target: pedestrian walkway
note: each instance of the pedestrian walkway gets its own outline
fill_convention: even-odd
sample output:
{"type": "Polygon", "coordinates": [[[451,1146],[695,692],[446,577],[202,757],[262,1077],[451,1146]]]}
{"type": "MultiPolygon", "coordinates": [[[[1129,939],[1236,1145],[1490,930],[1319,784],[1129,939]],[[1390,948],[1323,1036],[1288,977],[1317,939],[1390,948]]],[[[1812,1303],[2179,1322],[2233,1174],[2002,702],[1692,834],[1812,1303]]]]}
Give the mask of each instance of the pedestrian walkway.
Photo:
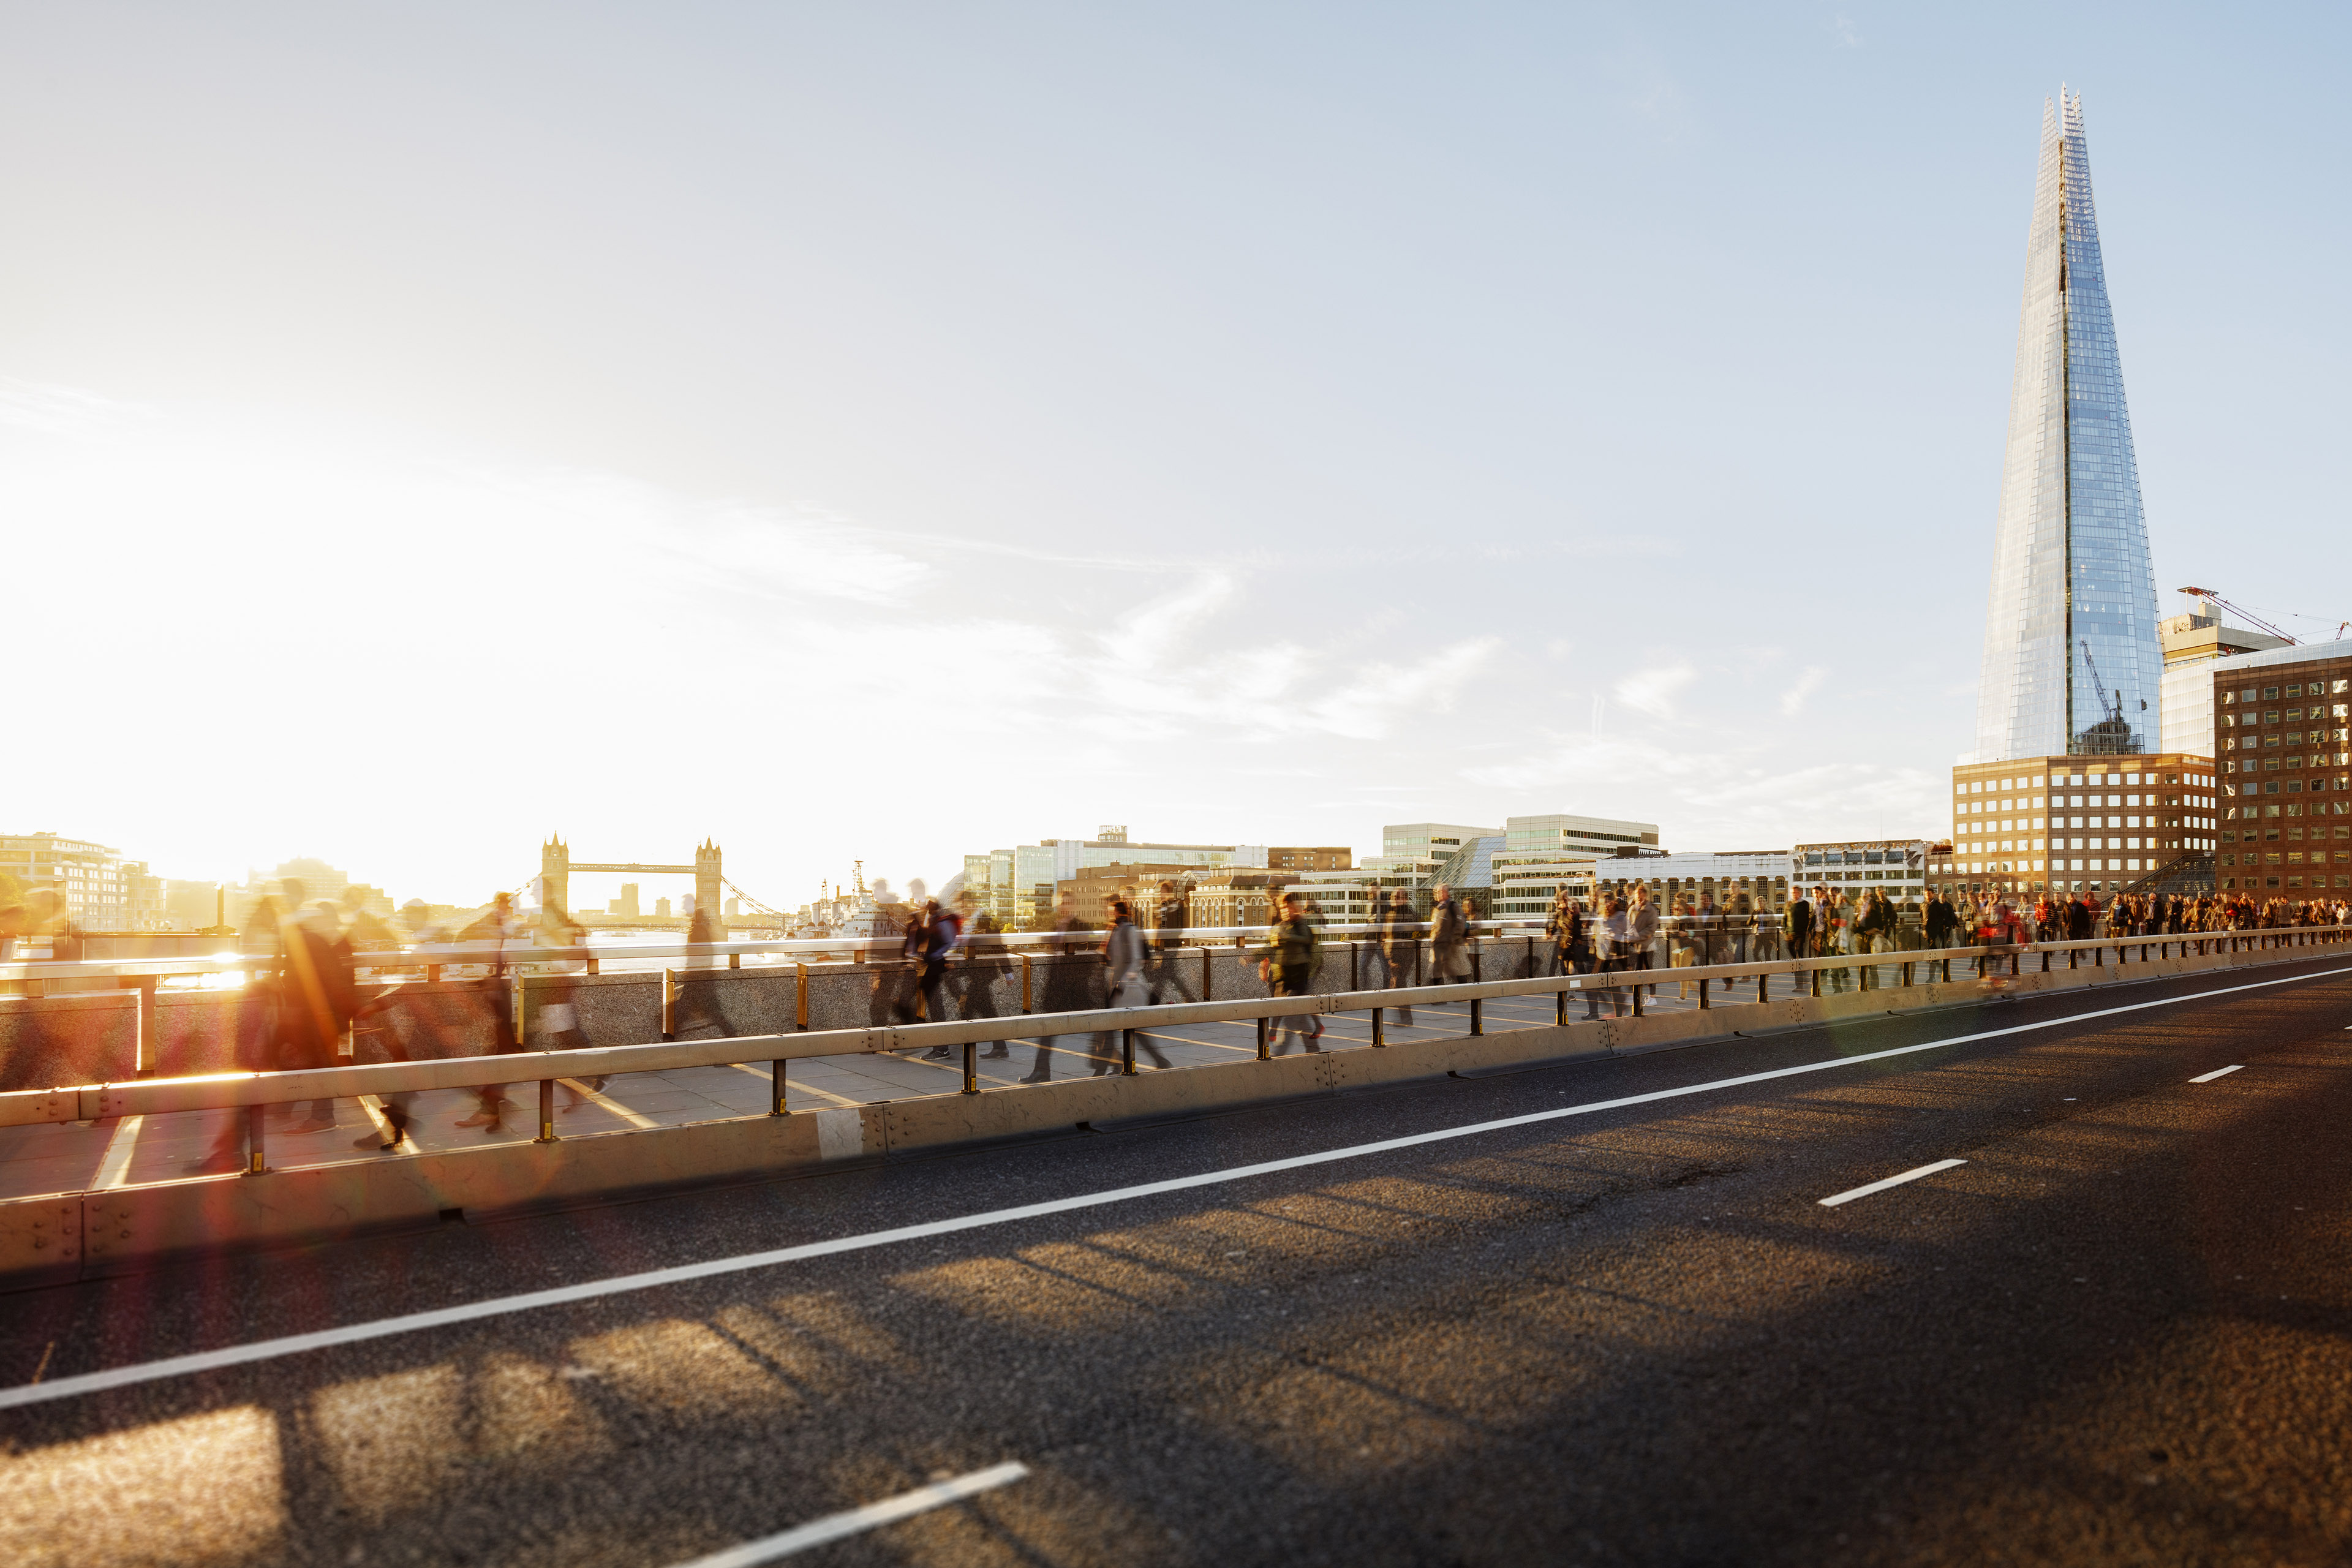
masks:
{"type": "MultiPolygon", "coordinates": [[[[0,1199],[184,1180],[240,1112],[224,1110],[0,1129],[0,1199]]],[[[559,1106],[581,1091],[584,1102],[558,1115],[559,1135],[575,1136],[761,1115],[770,1110],[771,1066],[759,1062],[614,1076],[600,1094],[567,1081],[558,1089],[559,1106]]],[[[787,1110],[800,1112],[960,1092],[962,1047],[940,1060],[915,1051],[813,1058],[793,1062],[787,1073],[787,1110]]],[[[509,1088],[515,1105],[498,1131],[460,1129],[455,1124],[479,1108],[472,1089],[425,1090],[415,1097],[410,1151],[436,1152],[530,1141],[536,1133],[536,1083],[520,1081],[509,1088]]],[[[336,1100],[336,1127],[302,1135],[278,1132],[295,1108],[271,1108],[266,1148],[272,1168],[293,1169],[391,1157],[354,1141],[380,1142],[382,1114],[371,1099],[336,1100]]],[[[1253,1024],[1211,1022],[1138,1032],[1138,1071],[1169,1070],[1255,1058],[1257,1047],[1253,1024]],[[1151,1064],[1146,1040],[1170,1059],[1167,1070],[1151,1064]]],[[[975,1064],[982,1089],[1010,1088],[1027,1079],[1044,1043],[1052,1078],[1060,1081],[1120,1067],[1090,1055],[1096,1036],[1034,1036],[1007,1043],[1003,1058],[981,1046],[975,1064]]],[[[1392,1045],[1466,1035],[1471,1008],[1465,1004],[1417,1006],[1410,1027],[1384,1014],[1384,1038],[1392,1045]]],[[[1555,1020],[1553,997],[1490,998],[1483,1005],[1483,1027],[1488,1032],[1547,1026],[1555,1020]]],[[[1667,969],[1647,972],[1643,1009],[1666,1014],[1697,1006],[1696,988],[1667,969]]],[[[1324,1050],[1362,1049],[1371,1046],[1371,1015],[1352,1012],[1325,1016],[1324,1050]]],[[[1771,996],[1796,995],[1811,989],[1804,976],[1774,975],[1771,996]]],[[[1712,994],[1722,1005],[1756,999],[1751,980],[1712,994]]],[[[1877,985],[1899,984],[1899,962],[1874,964],[1877,985]]],[[[1569,1017],[1585,1017],[1583,996],[1570,995],[1569,1017]]],[[[1630,1012],[1630,989],[1616,994],[1630,1012]]],[[[1824,994],[1839,988],[1824,974],[1824,994]]]]}

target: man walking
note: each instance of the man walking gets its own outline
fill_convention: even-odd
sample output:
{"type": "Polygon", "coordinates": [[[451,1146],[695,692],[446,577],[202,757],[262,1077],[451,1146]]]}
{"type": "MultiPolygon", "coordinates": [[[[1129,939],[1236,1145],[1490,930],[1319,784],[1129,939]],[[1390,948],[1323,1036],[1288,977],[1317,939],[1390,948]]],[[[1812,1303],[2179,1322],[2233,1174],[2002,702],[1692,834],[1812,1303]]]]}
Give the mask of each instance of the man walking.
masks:
{"type": "Polygon", "coordinates": [[[1442,985],[1468,980],[1471,971],[1466,951],[1467,921],[1448,884],[1438,884],[1433,890],[1430,922],[1432,947],[1432,983],[1442,985]]]}
{"type": "MultiPolygon", "coordinates": [[[[1412,988],[1418,982],[1420,967],[1420,940],[1408,893],[1402,889],[1393,890],[1382,921],[1378,948],[1386,973],[1386,989],[1412,988]]],[[[1397,1008],[1397,1022],[1404,1027],[1414,1026],[1413,1008],[1409,1004],[1397,1008]]]]}
{"type": "Polygon", "coordinates": [[[1178,966],[1188,921],[1186,906],[1172,881],[1162,881],[1159,886],[1160,899],[1154,912],[1156,940],[1150,984],[1150,1000],[1154,1005],[1173,1000],[1194,1001],[1178,966]]]}
{"type": "MultiPolygon", "coordinates": [[[[1312,994],[1312,978],[1318,950],[1318,935],[1311,921],[1306,918],[1303,896],[1287,892],[1282,899],[1282,917],[1269,930],[1267,942],[1261,958],[1261,973],[1276,996],[1299,996],[1312,994]]],[[[1278,1038],[1272,1054],[1286,1055],[1291,1038],[1297,1037],[1308,1052],[1321,1052],[1319,1040],[1325,1029],[1318,1016],[1285,1016],[1280,1022],[1278,1038]]]]}

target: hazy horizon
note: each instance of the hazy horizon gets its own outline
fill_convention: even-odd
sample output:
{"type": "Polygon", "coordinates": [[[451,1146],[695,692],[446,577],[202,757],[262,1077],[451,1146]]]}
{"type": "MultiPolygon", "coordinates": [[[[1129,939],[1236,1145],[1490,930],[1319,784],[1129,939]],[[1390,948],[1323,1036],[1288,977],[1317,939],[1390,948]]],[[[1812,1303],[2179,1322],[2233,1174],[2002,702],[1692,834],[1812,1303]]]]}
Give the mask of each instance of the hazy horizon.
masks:
{"type": "Polygon", "coordinates": [[[2198,582],[2315,638],[2352,611],[2313,586],[2343,561],[2334,469],[2345,126],[2339,12],[2003,8],[1931,16],[1892,7],[968,8],[246,7],[232,16],[100,5],[18,14],[0,71],[0,181],[16,223],[0,267],[0,492],[26,723],[0,805],[0,827],[100,840],[173,878],[228,881],[310,854],[404,898],[466,903],[530,877],[551,832],[582,858],[679,862],[709,837],[744,890],[790,909],[851,871],[942,884],[968,853],[1124,823],[1138,840],[1377,846],[1381,823],[1562,811],[1656,821],[1677,850],[1945,832],[1948,768],[1968,746],[2040,117],[2062,80],[2079,90],[2159,590],[2198,582]]]}

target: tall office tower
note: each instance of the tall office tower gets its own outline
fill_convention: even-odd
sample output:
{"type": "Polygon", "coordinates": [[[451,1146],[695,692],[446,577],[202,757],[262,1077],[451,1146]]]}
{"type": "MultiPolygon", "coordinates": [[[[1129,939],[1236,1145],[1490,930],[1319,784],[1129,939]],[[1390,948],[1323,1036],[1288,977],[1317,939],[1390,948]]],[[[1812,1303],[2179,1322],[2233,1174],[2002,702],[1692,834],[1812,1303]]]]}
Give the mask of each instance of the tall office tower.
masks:
{"type": "Polygon", "coordinates": [[[2079,96],[2062,89],[2057,106],[2045,106],[1987,614],[1974,763],[2056,754],[2110,755],[2161,751],[2160,655],[2156,594],[2113,321],[2105,283],[2079,96]]]}

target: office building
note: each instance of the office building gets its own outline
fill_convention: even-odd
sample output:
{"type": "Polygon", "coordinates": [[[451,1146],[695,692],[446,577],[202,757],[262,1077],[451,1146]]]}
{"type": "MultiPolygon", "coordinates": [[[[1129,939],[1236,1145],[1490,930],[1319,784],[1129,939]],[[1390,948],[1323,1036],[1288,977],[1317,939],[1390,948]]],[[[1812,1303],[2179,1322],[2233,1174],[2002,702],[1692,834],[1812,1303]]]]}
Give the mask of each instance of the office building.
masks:
{"type": "Polygon", "coordinates": [[[1268,852],[1265,846],[1172,844],[1131,840],[1125,825],[1103,825],[1092,838],[1047,838],[1040,842],[963,857],[964,889],[1007,930],[1037,930],[1049,923],[1060,883],[1075,880],[1083,869],[1140,863],[1209,870],[1230,867],[1265,868],[1268,852]]]}
{"type": "Polygon", "coordinates": [[[2286,897],[2352,889],[2352,640],[2279,647],[2221,659],[2209,664],[2219,738],[2221,808],[2214,873],[2217,889],[2286,897]]]}
{"type": "Polygon", "coordinates": [[[125,860],[117,849],[50,832],[0,837],[0,872],[14,878],[27,893],[45,888],[58,894],[66,917],[86,931],[110,931],[152,929],[163,916],[161,879],[149,877],[146,863],[125,860]]]}
{"type": "Polygon", "coordinates": [[[2159,735],[2161,665],[2155,588],[2114,325],[2105,284],[2080,97],[2063,94],[2045,110],[1991,565],[1974,762],[2138,754],[2169,747],[2159,735]]]}
{"type": "Polygon", "coordinates": [[[1810,889],[1829,888],[1851,899],[1874,889],[1898,903],[1921,902],[1928,881],[1930,855],[1937,846],[1923,838],[1798,844],[1786,858],[1786,874],[1791,885],[1810,889]]]}
{"type": "Polygon", "coordinates": [[[2221,658],[2289,646],[2289,639],[2224,624],[2219,605],[2189,595],[2188,610],[2158,625],[2164,660],[2161,700],[2163,744],[2165,750],[2218,758],[2211,664],[2221,658]]]}
{"type": "Polygon", "coordinates": [[[2197,754],[2168,752],[2108,758],[2063,754],[1958,766],[1953,774],[1953,829],[1948,852],[1930,853],[1929,881],[1969,893],[2113,892],[2186,858],[2208,855],[2214,847],[2218,803],[2211,759],[2197,754]]]}
{"type": "Polygon", "coordinates": [[[1685,908],[1696,909],[1702,898],[1712,898],[1716,910],[1732,914],[1771,914],[1785,903],[1790,884],[1790,855],[1786,851],[1748,851],[1618,855],[1595,862],[1588,899],[1629,897],[1635,888],[1647,887],[1663,910],[1671,913],[1685,908]]]}

